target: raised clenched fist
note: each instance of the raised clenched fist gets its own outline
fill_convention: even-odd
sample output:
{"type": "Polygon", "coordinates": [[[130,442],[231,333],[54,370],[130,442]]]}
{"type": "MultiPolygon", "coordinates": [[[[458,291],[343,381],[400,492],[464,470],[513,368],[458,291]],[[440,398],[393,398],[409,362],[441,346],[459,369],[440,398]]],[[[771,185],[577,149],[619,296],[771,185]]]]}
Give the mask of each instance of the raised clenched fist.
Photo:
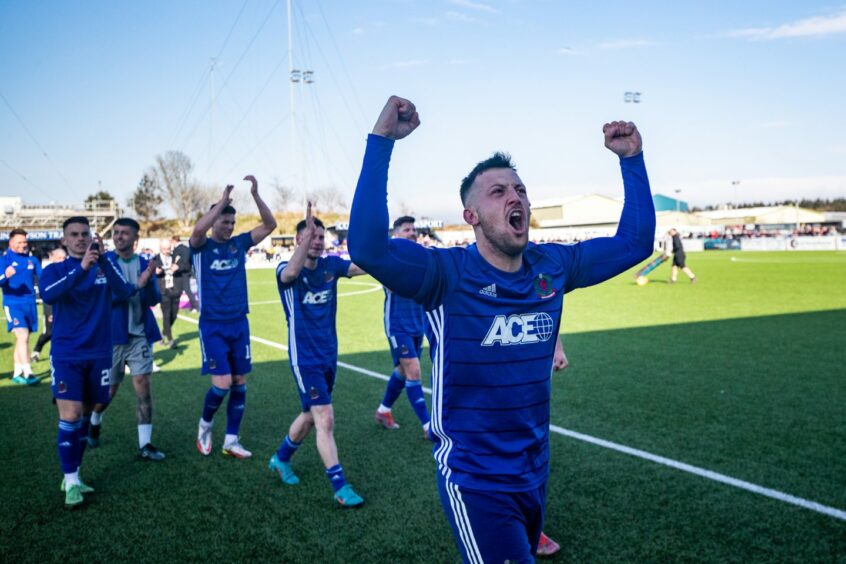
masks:
{"type": "Polygon", "coordinates": [[[420,120],[414,104],[409,100],[395,96],[391,96],[388,100],[379,117],[373,129],[373,134],[391,139],[398,140],[407,136],[420,125],[420,120]]]}

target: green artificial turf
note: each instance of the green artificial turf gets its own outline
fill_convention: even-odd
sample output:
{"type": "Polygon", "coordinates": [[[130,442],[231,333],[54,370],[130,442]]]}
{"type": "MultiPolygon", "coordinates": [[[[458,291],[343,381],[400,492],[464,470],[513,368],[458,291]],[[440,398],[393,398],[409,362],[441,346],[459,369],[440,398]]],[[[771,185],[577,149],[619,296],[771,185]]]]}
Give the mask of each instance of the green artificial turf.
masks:
{"type": "MultiPolygon", "coordinates": [[[[133,394],[127,382],[105,416],[101,448],[87,450],[81,475],[98,490],[78,510],[64,510],[55,442],[57,416],[50,399],[48,361],[35,365],[46,381],[33,389],[11,385],[11,337],[0,338],[0,421],[3,509],[0,518],[0,558],[3,562],[222,561],[319,562],[457,562],[458,553],[438,499],[433,458],[408,403],[401,397],[393,411],[402,428],[394,432],[378,428],[371,417],[384,392],[384,381],[340,367],[334,399],[337,443],[347,478],[366,500],[362,509],[337,509],[311,436],[293,459],[302,483],[286,488],[266,465],[300,407],[285,351],[255,341],[252,346],[253,363],[241,439],[255,457],[242,462],[219,455],[225,415],[217,417],[214,455],[202,458],[195,449],[196,426],[209,378],[200,376],[196,325],[181,319],[176,325],[179,349],[155,352],[163,371],[154,377],[154,443],[168,455],[163,463],[137,461],[133,394]]],[[[668,285],[668,266],[653,271],[649,285],[636,287],[631,273],[566,296],[562,334],[571,367],[553,377],[552,423],[562,428],[634,448],[846,512],[846,253],[706,253],[687,255],[699,282],[668,285]]],[[[554,432],[545,531],[563,545],[557,561],[759,561],[834,562],[846,560],[846,521],[554,432]]],[[[382,328],[382,294],[368,276],[339,283],[338,329],[342,362],[386,375],[392,368],[382,328]]],[[[252,335],[284,345],[288,337],[271,270],[249,271],[252,335]]]]}

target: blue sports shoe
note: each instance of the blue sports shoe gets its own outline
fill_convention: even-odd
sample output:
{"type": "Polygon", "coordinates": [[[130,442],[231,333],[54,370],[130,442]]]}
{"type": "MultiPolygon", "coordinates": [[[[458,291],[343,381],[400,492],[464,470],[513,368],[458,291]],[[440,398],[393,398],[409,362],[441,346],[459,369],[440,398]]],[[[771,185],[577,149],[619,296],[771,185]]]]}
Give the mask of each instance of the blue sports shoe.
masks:
{"type": "Polygon", "coordinates": [[[27,379],[22,375],[16,375],[18,376],[14,376],[11,380],[14,384],[23,385],[27,385],[27,379]]]}
{"type": "Polygon", "coordinates": [[[299,483],[299,479],[294,472],[290,463],[279,461],[277,454],[274,454],[269,461],[269,469],[276,471],[279,475],[282,482],[288,485],[295,485],[299,483]]]}
{"type": "Polygon", "coordinates": [[[351,485],[347,484],[335,492],[334,499],[343,507],[355,507],[363,504],[364,500],[352,489],[351,485]]]}

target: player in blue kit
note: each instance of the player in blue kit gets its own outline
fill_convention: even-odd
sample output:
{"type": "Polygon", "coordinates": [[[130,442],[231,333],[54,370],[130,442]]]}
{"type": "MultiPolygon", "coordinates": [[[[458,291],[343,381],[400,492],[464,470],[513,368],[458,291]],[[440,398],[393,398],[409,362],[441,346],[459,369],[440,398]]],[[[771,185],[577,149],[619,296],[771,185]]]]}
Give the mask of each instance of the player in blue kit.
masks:
{"type": "Polygon", "coordinates": [[[310,202],[307,206],[306,219],[298,222],[296,238],[297,247],[289,262],[281,262],[276,269],[277,284],[287,321],[290,366],[300,395],[302,411],[295,419],[277,451],[270,460],[269,467],[278,473],[283,483],[293,485],[300,483],[289,461],[313,427],[316,431],[316,445],[334,493],[334,498],[341,507],[354,507],[362,504],[363,500],[346,481],[339,459],[333,432],[334,426],[334,413],[331,401],[336,374],[338,345],[336,328],[337,284],[339,276],[349,277],[365,274],[362,270],[348,260],[332,256],[322,257],[325,247],[324,226],[320,220],[312,217],[310,202]]]}
{"type": "Polygon", "coordinates": [[[30,362],[29,343],[30,333],[38,331],[38,319],[35,288],[35,278],[40,278],[42,270],[40,261],[29,254],[27,232],[22,229],[13,229],[10,233],[8,250],[0,259],[0,284],[3,294],[3,305],[7,323],[7,330],[15,335],[13,384],[34,385],[41,381],[33,375],[30,362]]]}
{"type": "MultiPolygon", "coordinates": [[[[387,384],[383,400],[375,412],[375,421],[388,429],[398,429],[399,425],[395,421],[392,414],[392,406],[405,388],[408,399],[423,428],[424,437],[428,439],[430,420],[421,382],[420,358],[425,327],[423,310],[421,304],[397,294],[385,287],[384,320],[385,331],[394,364],[394,369],[387,384]]],[[[404,215],[393,222],[393,236],[416,242],[415,218],[404,215]]]]}
{"type": "Polygon", "coordinates": [[[58,409],[59,419],[57,442],[59,460],[64,476],[61,488],[65,493],[65,505],[75,506],[83,502],[83,494],[94,491],[79,479],[79,470],[86,445],[91,412],[95,404],[109,402],[110,369],[112,364],[111,311],[112,298],[124,301],[135,292],[136,287],[125,280],[116,264],[105,256],[102,241],[97,235],[93,240],[87,217],[75,216],[64,221],[62,242],[69,255],[66,260],[48,265],[44,270],[40,282],[42,300],[53,306],[53,331],[51,353],[52,392],[58,409]]]}
{"type": "Polygon", "coordinates": [[[198,221],[190,238],[192,257],[198,284],[200,309],[199,332],[202,357],[202,373],[211,375],[211,386],[206,395],[198,430],[197,447],[200,453],[207,456],[211,453],[213,418],[228,392],[226,433],[222,453],[238,459],[250,458],[252,454],[239,443],[239,431],[246,404],[246,376],[251,370],[250,337],[248,319],[248,297],[245,264],[247,250],[267,237],[277,226],[272,212],[258,194],[258,183],[253,175],[243,178],[251,183],[251,193],[258,209],[262,223],[250,231],[233,237],[236,210],[231,206],[232,185],[227,185],[220,200],[198,221]],[[206,236],[211,228],[211,237],[206,236]]]}
{"type": "Polygon", "coordinates": [[[387,237],[387,172],[394,141],[410,134],[421,123],[413,103],[392,96],[383,110],[368,141],[350,218],[349,249],[353,261],[398,294],[422,303],[431,328],[432,388],[431,428],[441,501],[465,562],[532,562],[543,524],[549,461],[550,381],[564,293],[609,279],[651,255],[655,230],[655,215],[642,154],[641,136],[632,122],[613,122],[604,125],[605,146],[619,156],[626,200],[616,235],[571,245],[529,244],[530,205],[526,190],[509,157],[500,153],[477,164],[460,185],[464,220],[474,228],[476,243],[466,248],[428,250],[409,241],[387,237]]]}

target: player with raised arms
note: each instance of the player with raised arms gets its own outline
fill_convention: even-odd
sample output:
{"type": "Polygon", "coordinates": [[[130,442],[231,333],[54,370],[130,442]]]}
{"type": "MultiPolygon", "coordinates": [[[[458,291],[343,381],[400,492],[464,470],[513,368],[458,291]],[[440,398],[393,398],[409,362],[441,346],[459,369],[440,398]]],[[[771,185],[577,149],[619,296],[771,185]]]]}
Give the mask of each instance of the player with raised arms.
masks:
{"type": "Polygon", "coordinates": [[[258,209],[262,223],[250,231],[233,237],[236,210],[231,205],[232,184],[226,186],[220,199],[197,223],[190,238],[193,265],[198,280],[200,313],[199,330],[202,359],[202,373],[211,375],[211,386],[206,395],[198,429],[197,446],[200,453],[207,456],[211,453],[213,418],[228,392],[226,435],[223,444],[223,454],[239,459],[251,458],[251,453],[242,446],[239,439],[239,431],[246,404],[246,376],[251,370],[250,332],[247,318],[248,308],[248,294],[245,264],[247,250],[271,234],[277,224],[273,214],[259,195],[257,182],[254,176],[250,175],[243,178],[251,183],[251,193],[258,209]],[[206,234],[211,230],[211,238],[206,234]]]}
{"type": "Polygon", "coordinates": [[[362,504],[363,500],[346,481],[345,475],[340,463],[334,436],[334,412],[332,404],[332,393],[336,377],[338,346],[336,323],[338,277],[362,276],[365,272],[349,261],[335,256],[322,256],[325,249],[325,229],[323,223],[311,215],[311,203],[307,203],[306,218],[296,225],[296,249],[290,260],[279,264],[276,271],[277,284],[288,327],[289,362],[300,397],[302,410],[292,423],[278,450],[270,459],[269,468],[277,472],[285,485],[297,485],[299,480],[292,468],[290,460],[312,429],[316,429],[316,445],[337,502],[341,507],[354,507],[362,504]]]}
{"type": "Polygon", "coordinates": [[[569,245],[529,243],[530,205],[525,187],[508,155],[499,153],[477,164],[462,182],[460,191],[465,221],[473,227],[476,243],[466,248],[426,249],[410,241],[388,237],[387,182],[389,161],[395,141],[408,136],[421,122],[412,102],[395,96],[389,98],[369,138],[351,212],[349,246],[352,260],[393,291],[423,304],[431,328],[432,388],[431,428],[441,502],[465,562],[532,562],[543,524],[549,463],[550,380],[564,293],[602,282],[637,264],[652,252],[655,229],[655,215],[641,149],[641,136],[633,123],[618,121],[603,125],[605,146],[619,156],[626,200],[616,235],[569,245]]]}
{"type": "MultiPolygon", "coordinates": [[[[425,317],[421,304],[392,292],[388,287],[384,287],[385,296],[384,307],[384,327],[394,365],[394,369],[387,384],[383,399],[374,414],[375,421],[387,429],[400,429],[393,417],[392,406],[405,388],[408,400],[423,428],[423,436],[429,438],[430,417],[428,412],[421,382],[420,358],[425,327],[425,317]]],[[[415,217],[403,216],[396,219],[393,224],[393,236],[416,242],[415,217]]]]}
{"type": "Polygon", "coordinates": [[[112,299],[126,300],[136,291],[136,287],[124,279],[118,266],[105,255],[102,241],[99,236],[92,237],[88,219],[81,216],[73,216],[64,221],[62,242],[69,255],[66,260],[48,265],[43,271],[41,281],[41,295],[44,302],[53,305],[53,332],[50,358],[53,396],[56,401],[59,416],[57,447],[60,464],[64,477],[60,488],[65,492],[65,505],[73,507],[83,502],[83,495],[95,491],[80,480],[79,473],[87,440],[91,413],[96,403],[106,404],[109,400],[110,373],[112,364],[111,311],[112,299]]]}

